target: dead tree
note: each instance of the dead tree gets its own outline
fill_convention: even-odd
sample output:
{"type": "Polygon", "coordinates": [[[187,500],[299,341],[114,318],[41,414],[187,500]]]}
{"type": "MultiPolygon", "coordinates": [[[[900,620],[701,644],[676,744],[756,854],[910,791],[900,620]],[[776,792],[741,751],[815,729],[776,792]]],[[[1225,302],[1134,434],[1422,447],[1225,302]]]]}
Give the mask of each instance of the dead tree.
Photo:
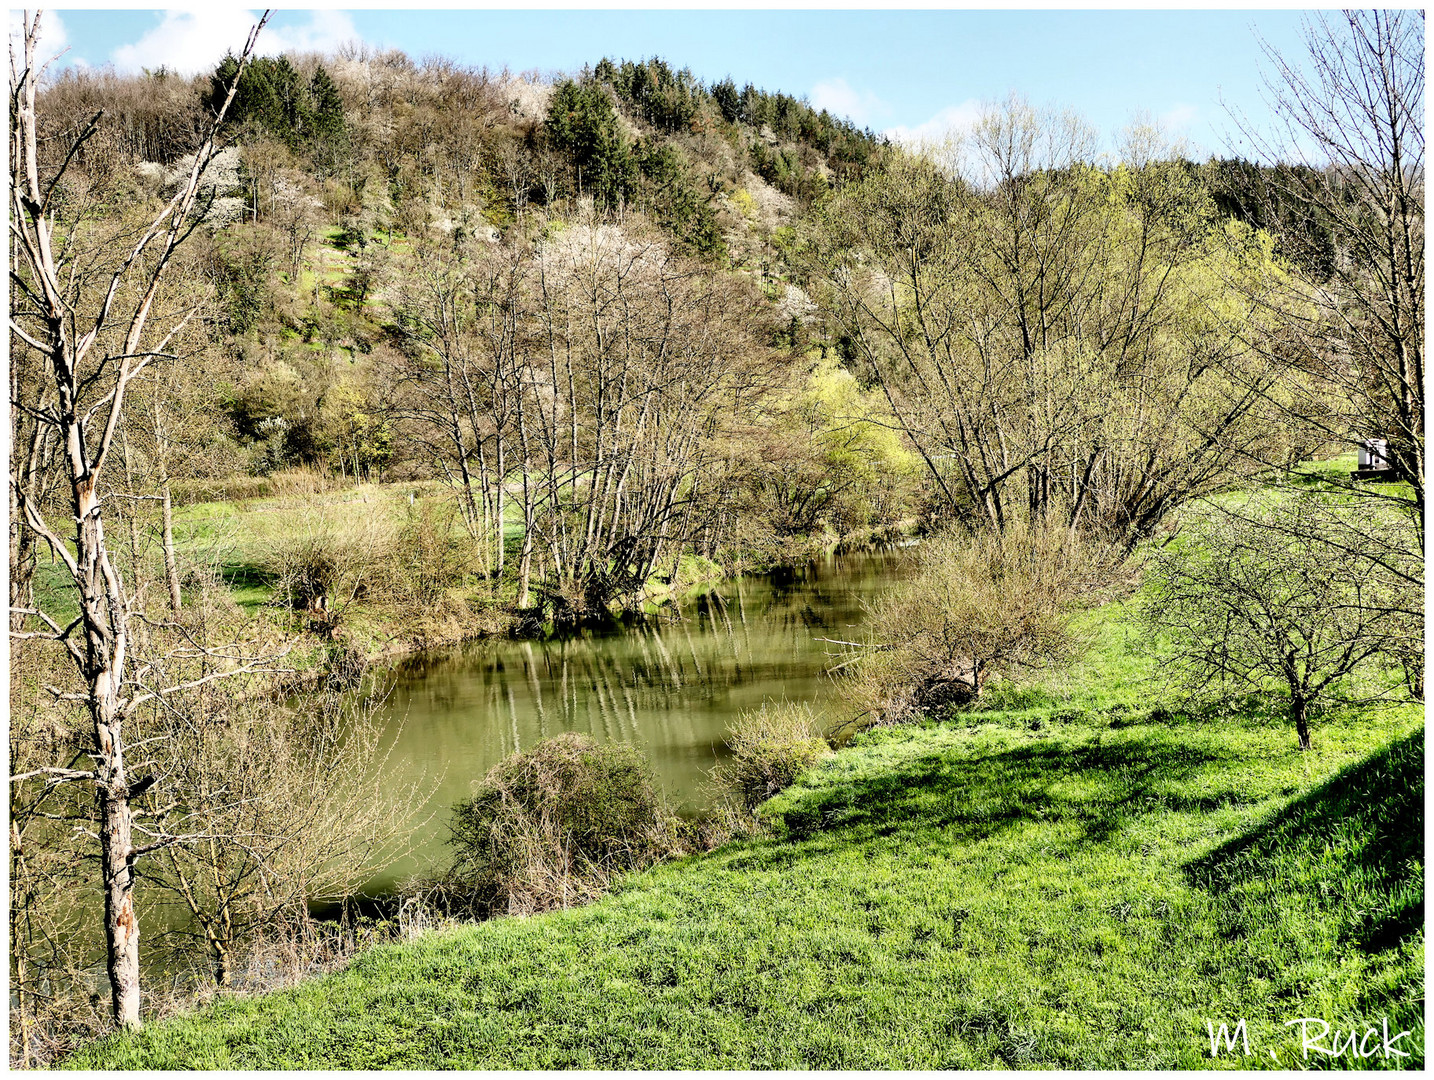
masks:
{"type": "MultiPolygon", "coordinates": [[[[168,343],[195,311],[153,321],[165,274],[175,251],[203,219],[195,214],[203,173],[214,154],[217,136],[267,15],[251,31],[227,97],[210,122],[186,180],[159,211],[118,244],[113,236],[92,247],[85,223],[65,219],[64,183],[103,118],[99,113],[62,145],[58,160],[42,135],[36,111],[39,13],[25,15],[20,58],[11,49],[10,142],[11,342],[39,357],[44,376],[35,380],[34,393],[11,403],[63,447],[67,511],[76,527],[68,543],[29,485],[11,482],[13,505],[29,528],[63,565],[75,589],[79,614],[64,626],[37,605],[18,611],[39,629],[11,631],[14,638],[49,638],[64,647],[77,669],[81,688],[76,693],[54,692],[84,706],[94,729],[88,768],[45,767],[11,782],[43,778],[46,783],[88,782],[96,787],[108,972],[115,1023],[132,1028],[139,1026],[139,933],[133,899],[135,860],[167,839],[136,846],[131,801],[137,793],[126,766],[125,720],[144,701],[181,687],[142,690],[130,657],[137,600],[109,555],[101,480],[121,424],[127,388],[147,366],[165,357],[168,343]]],[[[231,673],[216,669],[207,679],[231,673]]]]}

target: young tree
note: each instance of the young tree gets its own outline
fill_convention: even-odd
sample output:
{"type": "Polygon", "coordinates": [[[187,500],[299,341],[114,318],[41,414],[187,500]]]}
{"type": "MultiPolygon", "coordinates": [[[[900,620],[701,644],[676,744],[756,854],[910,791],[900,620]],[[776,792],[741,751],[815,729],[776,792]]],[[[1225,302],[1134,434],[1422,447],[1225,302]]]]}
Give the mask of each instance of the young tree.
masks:
{"type": "Polygon", "coordinates": [[[172,831],[203,832],[197,842],[167,846],[145,869],[151,888],[174,898],[191,919],[171,935],[183,942],[201,940],[218,986],[231,986],[241,948],[254,937],[305,924],[310,902],[341,902],[399,855],[401,836],[421,801],[417,785],[396,787],[383,741],[387,726],[378,700],[356,700],[354,695],[327,688],[305,693],[288,703],[269,698],[240,702],[212,682],[166,701],[145,718],[159,739],[167,781],[163,795],[145,799],[160,805],[172,831]]]}
{"type": "Polygon", "coordinates": [[[232,85],[207,130],[186,180],[156,214],[128,225],[119,235],[101,235],[89,222],[77,220],[65,187],[77,156],[101,122],[97,114],[77,136],[56,144],[43,129],[36,109],[38,16],[26,16],[19,58],[12,47],[10,96],[11,238],[12,242],[10,332],[17,346],[38,356],[44,374],[11,406],[51,429],[56,445],[63,447],[67,510],[76,527],[71,541],[62,538],[31,486],[12,483],[12,498],[25,523],[63,565],[76,591],[78,615],[66,625],[34,606],[22,611],[44,629],[12,632],[14,638],[48,638],[61,644],[75,665],[82,687],[76,697],[89,713],[93,736],[89,768],[42,766],[32,773],[48,782],[92,782],[97,794],[108,974],[115,1022],[128,1028],[139,1025],[139,933],[133,901],[135,861],[148,847],[135,843],[131,802],[135,795],[127,767],[124,721],[140,703],[163,690],[144,690],[129,667],[136,599],[112,561],[105,533],[104,475],[122,420],[127,389],[139,373],[164,356],[172,336],[193,317],[193,310],[165,314],[161,330],[150,327],[175,250],[202,220],[194,215],[204,170],[214,155],[218,132],[265,18],[251,32],[232,85]]]}
{"type": "MultiPolygon", "coordinates": [[[[1351,676],[1382,661],[1392,667],[1413,659],[1422,667],[1423,589],[1416,548],[1408,540],[1411,523],[1399,514],[1372,516],[1359,507],[1330,502],[1318,495],[1291,496],[1251,504],[1232,514],[1216,510],[1154,556],[1142,610],[1149,627],[1166,636],[1173,652],[1173,672],[1194,691],[1284,688],[1301,750],[1310,748],[1309,708],[1349,686],[1351,676]]],[[[1383,697],[1393,686],[1376,684],[1362,695],[1383,697]]]]}

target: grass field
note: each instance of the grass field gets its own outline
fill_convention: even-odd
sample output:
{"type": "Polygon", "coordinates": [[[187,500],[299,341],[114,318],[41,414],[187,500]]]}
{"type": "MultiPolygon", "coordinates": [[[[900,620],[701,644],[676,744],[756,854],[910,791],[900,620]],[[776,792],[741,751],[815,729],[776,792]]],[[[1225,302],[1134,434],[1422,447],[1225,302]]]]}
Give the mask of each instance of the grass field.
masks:
{"type": "MultiPolygon", "coordinates": [[[[243,498],[191,503],[175,511],[176,544],[182,559],[216,567],[237,603],[252,613],[272,598],[271,576],[266,570],[277,546],[307,536],[325,534],[338,549],[361,553],[372,547],[375,557],[387,556],[395,535],[410,515],[412,494],[418,507],[454,508],[455,490],[440,481],[381,484],[368,483],[325,490],[302,490],[301,483],[311,475],[299,471],[279,475],[280,491],[243,498]],[[285,480],[297,490],[281,490],[285,480]]],[[[522,508],[515,494],[511,492],[503,505],[504,541],[510,568],[516,566],[522,539],[522,508]]],[[[684,553],[680,578],[706,581],[721,574],[720,566],[684,553]]],[[[486,587],[475,590],[474,600],[516,599],[517,581],[507,579],[496,593],[486,587]]],[[[455,539],[466,535],[455,511],[450,527],[455,539]]]]}
{"type": "Polygon", "coordinates": [[[616,893],[582,909],[445,930],[365,954],[339,974],[265,997],[231,998],[191,1015],[93,1045],[66,1063],[77,1068],[990,1068],[1423,1067],[1423,718],[1420,706],[1327,712],[1314,721],[1314,750],[1303,754],[1275,709],[1220,717],[1185,715],[1165,696],[1127,619],[1111,608],[1091,626],[1096,646],[1083,668],[1039,687],[997,690],[994,709],[947,724],[867,732],[762,809],[774,832],[624,879],[616,893]],[[1250,1046],[1212,1058],[1208,1022],[1233,1026],[1244,1019],[1250,1046]],[[1295,1019],[1331,1025],[1305,1060],[1295,1019]],[[1320,1054],[1353,1029],[1371,1056],[1320,1054]],[[1384,1056],[1383,1021],[1397,1052],[1384,1056]]]}

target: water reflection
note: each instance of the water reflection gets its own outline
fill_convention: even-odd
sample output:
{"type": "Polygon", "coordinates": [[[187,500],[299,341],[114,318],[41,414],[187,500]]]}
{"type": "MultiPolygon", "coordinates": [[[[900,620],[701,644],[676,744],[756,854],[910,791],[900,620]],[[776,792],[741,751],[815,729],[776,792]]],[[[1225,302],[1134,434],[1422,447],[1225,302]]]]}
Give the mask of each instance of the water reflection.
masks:
{"type": "Polygon", "coordinates": [[[680,605],[671,615],[634,628],[592,631],[559,640],[487,643],[409,662],[393,678],[387,705],[395,737],[388,765],[400,779],[442,777],[426,815],[437,808],[414,855],[371,884],[368,890],[388,888],[398,877],[443,861],[446,808],[470,793],[474,782],[502,758],[564,731],[581,732],[601,742],[628,742],[643,750],[673,804],[689,813],[710,804],[708,773],[724,752],[723,734],[734,715],[770,699],[821,700],[833,692],[826,672],[835,648],[820,637],[848,638],[864,619],[864,605],[904,573],[904,552],[894,551],[843,554],[766,576],[735,580],[680,605]]]}

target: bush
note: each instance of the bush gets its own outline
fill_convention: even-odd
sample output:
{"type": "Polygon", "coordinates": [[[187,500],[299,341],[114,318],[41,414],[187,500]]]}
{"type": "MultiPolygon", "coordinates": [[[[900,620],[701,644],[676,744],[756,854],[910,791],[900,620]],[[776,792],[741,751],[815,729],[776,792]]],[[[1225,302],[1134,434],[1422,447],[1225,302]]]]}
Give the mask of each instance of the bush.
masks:
{"type": "Polygon", "coordinates": [[[629,745],[599,745],[586,736],[567,733],[507,759],[490,770],[471,799],[455,805],[450,842],[457,849],[453,865],[436,890],[443,906],[479,916],[533,913],[589,900],[604,891],[615,874],[648,866],[678,851],[677,819],[666,806],[642,756],[629,745]]]}
{"type": "Polygon", "coordinates": [[[847,685],[847,697],[864,711],[869,723],[900,723],[919,715],[937,716],[975,704],[991,678],[1010,679],[1021,672],[1069,663],[1082,647],[1070,623],[1077,610],[1100,603],[1120,576],[1123,561],[1115,548],[1094,540],[1070,536],[1064,528],[1034,529],[1011,525],[1005,532],[935,537],[914,553],[919,560],[917,572],[874,607],[868,629],[869,641],[853,652],[854,676],[847,685]]]}
{"type": "Polygon", "coordinates": [[[283,598],[285,605],[297,609],[313,608],[321,599],[326,599],[338,584],[340,572],[338,554],[327,537],[311,535],[292,539],[273,552],[271,562],[275,575],[275,596],[283,598]]]}
{"type": "Polygon", "coordinates": [[[719,781],[738,796],[749,811],[766,799],[791,785],[801,772],[831,751],[826,739],[821,735],[819,722],[809,703],[765,703],[759,710],[743,712],[728,733],[727,744],[733,752],[733,758],[718,767],[715,774],[719,781]]]}
{"type": "Polygon", "coordinates": [[[260,564],[273,580],[275,602],[296,610],[317,611],[324,602],[336,613],[352,600],[366,595],[370,588],[381,581],[386,567],[392,562],[395,543],[394,530],[386,523],[359,516],[347,521],[331,521],[321,516],[312,515],[286,526],[260,564]]]}
{"type": "Polygon", "coordinates": [[[457,508],[451,503],[435,503],[420,501],[409,507],[408,516],[398,535],[392,574],[391,590],[397,600],[417,605],[432,606],[443,600],[449,587],[461,584],[477,561],[472,540],[457,527],[457,508]]]}

